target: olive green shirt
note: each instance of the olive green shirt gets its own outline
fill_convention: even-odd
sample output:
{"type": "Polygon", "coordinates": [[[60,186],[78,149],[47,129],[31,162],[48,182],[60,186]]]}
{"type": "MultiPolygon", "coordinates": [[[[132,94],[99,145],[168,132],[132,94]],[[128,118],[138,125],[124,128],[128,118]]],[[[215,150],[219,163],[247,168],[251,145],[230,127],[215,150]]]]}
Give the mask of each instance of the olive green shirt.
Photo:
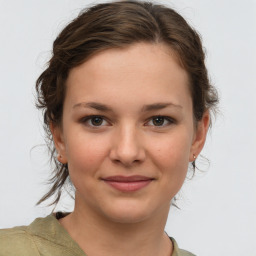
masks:
{"type": "MultiPolygon", "coordinates": [[[[33,221],[29,226],[24,226],[16,227],[9,229],[4,229],[0,230],[0,256],[87,256],[84,252],[74,240],[70,236],[66,230],[61,226],[57,220],[54,215],[50,215],[44,218],[38,218],[33,221]]],[[[170,238],[174,246],[174,250],[171,256],[192,256],[194,255],[184,250],[179,249],[177,244],[173,238],[170,238]]]]}

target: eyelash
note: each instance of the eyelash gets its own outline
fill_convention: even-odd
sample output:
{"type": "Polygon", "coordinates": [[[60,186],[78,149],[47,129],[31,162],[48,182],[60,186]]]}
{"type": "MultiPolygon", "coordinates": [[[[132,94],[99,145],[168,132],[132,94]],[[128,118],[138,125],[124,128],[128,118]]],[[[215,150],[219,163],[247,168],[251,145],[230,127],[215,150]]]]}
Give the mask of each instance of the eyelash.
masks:
{"type": "Polygon", "coordinates": [[[158,126],[156,125],[151,125],[154,127],[160,127],[160,128],[168,126],[175,123],[175,120],[172,118],[168,116],[156,115],[158,116],[154,116],[150,118],[147,122],[148,123],[150,121],[154,122],[153,121],[153,119],[156,118],[163,118],[164,120],[164,124],[167,120],[167,124],[158,126]]]}
{"type": "MultiPolygon", "coordinates": [[[[153,121],[154,118],[164,118],[164,124],[167,120],[168,123],[164,125],[156,126],[158,125],[144,125],[147,126],[151,126],[161,128],[168,126],[172,124],[174,124],[177,122],[174,119],[168,116],[158,115],[154,116],[152,116],[152,117],[148,119],[146,123],[150,123],[148,122],[153,121]]],[[[98,129],[96,128],[102,127],[101,123],[99,126],[91,124],[88,124],[88,121],[92,121],[93,118],[101,118],[103,121],[108,122],[106,118],[104,116],[98,115],[89,115],[91,116],[87,116],[81,119],[81,123],[85,124],[90,127],[98,129]]]]}
{"type": "Polygon", "coordinates": [[[95,126],[91,124],[87,124],[85,123],[89,123],[87,122],[91,120],[91,122],[93,118],[99,118],[103,119],[103,122],[107,120],[106,119],[104,116],[96,115],[90,115],[92,116],[87,116],[81,119],[81,123],[85,124],[90,127],[95,128],[101,127],[103,125],[97,126],[95,126]]]}

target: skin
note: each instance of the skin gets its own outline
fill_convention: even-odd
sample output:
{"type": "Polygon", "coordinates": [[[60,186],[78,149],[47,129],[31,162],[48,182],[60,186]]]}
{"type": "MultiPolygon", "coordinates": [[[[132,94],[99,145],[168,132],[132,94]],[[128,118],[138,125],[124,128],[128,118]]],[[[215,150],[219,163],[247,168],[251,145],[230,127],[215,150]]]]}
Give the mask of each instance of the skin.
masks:
{"type": "Polygon", "coordinates": [[[75,211],[59,221],[73,238],[88,255],[92,256],[109,255],[113,256],[118,255],[157,255],[166,256],[172,254],[172,244],[164,231],[171,200],[180,189],[186,176],[189,162],[194,160],[193,155],[197,156],[203,147],[206,137],[209,121],[209,112],[205,112],[201,121],[195,123],[193,118],[192,101],[189,89],[187,73],[178,63],[174,53],[165,44],[154,44],[138,43],[123,49],[112,49],[104,51],[96,55],[81,65],[71,70],[66,84],[67,88],[64,104],[62,127],[51,126],[56,148],[60,155],[61,163],[68,163],[71,180],[76,188],[75,211]],[[154,179],[145,188],[132,192],[123,192],[115,189],[101,179],[115,175],[129,176],[134,175],[142,175],[154,179]],[[109,111],[95,109],[100,105],[87,104],[92,102],[109,106],[109,111]],[[92,115],[98,115],[101,119],[87,119],[92,115]],[[169,117],[163,118],[157,124],[155,116],[169,117]]]}

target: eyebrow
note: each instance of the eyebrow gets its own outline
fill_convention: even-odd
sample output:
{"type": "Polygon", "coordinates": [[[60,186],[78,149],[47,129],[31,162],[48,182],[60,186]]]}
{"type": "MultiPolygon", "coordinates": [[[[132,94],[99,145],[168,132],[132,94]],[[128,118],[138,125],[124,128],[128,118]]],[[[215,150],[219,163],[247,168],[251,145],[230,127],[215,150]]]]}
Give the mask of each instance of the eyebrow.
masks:
{"type": "Polygon", "coordinates": [[[146,112],[150,111],[163,109],[167,107],[173,107],[182,109],[182,107],[183,106],[179,105],[169,102],[165,103],[157,103],[146,105],[143,106],[142,111],[142,112],[146,112]]]}
{"type": "Polygon", "coordinates": [[[112,111],[110,107],[104,104],[99,103],[95,102],[83,102],[81,103],[75,104],[73,107],[73,109],[78,107],[91,108],[101,111],[108,112],[112,111]]]}
{"type": "MultiPolygon", "coordinates": [[[[81,103],[75,104],[73,107],[73,109],[78,107],[91,108],[101,111],[106,112],[113,112],[113,111],[110,106],[101,103],[93,102],[83,102],[81,103]]],[[[157,103],[145,105],[142,108],[142,112],[146,112],[163,109],[167,107],[173,107],[182,109],[182,106],[169,102],[165,103],[157,103]]]]}

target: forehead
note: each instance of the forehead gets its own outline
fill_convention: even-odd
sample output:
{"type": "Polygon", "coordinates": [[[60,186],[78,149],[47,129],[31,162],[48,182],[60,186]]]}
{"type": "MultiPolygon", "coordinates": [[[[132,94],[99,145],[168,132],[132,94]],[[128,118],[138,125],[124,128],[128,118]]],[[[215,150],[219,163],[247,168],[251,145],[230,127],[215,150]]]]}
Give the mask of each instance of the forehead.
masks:
{"type": "Polygon", "coordinates": [[[172,100],[174,104],[180,104],[180,101],[190,98],[187,72],[180,66],[176,55],[170,48],[163,44],[158,44],[138,43],[123,49],[111,49],[100,52],[79,66],[71,70],[67,82],[66,100],[73,104],[79,103],[81,101],[89,101],[102,100],[120,104],[120,102],[130,104],[132,99],[134,104],[137,103],[149,104],[153,101],[168,101],[172,100]]]}

